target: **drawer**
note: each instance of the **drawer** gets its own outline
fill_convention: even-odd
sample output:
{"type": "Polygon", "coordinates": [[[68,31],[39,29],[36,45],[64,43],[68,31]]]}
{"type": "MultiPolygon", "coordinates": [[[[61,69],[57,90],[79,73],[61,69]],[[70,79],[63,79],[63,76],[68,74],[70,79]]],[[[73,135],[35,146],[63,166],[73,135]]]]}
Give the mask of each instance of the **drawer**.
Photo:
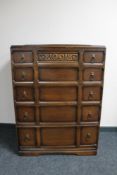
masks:
{"type": "Polygon", "coordinates": [[[85,127],[81,127],[80,134],[80,145],[92,145],[97,144],[98,136],[98,127],[94,126],[83,126],[85,127]]]}
{"type": "Polygon", "coordinates": [[[99,121],[100,111],[100,107],[98,106],[93,105],[95,106],[83,106],[82,108],[81,121],[84,122],[94,122],[99,121]]]}
{"type": "Polygon", "coordinates": [[[98,86],[97,87],[95,86],[90,86],[92,87],[88,86],[87,87],[83,87],[83,96],[82,97],[84,101],[100,101],[102,96],[102,88],[98,86]]]}
{"type": "Polygon", "coordinates": [[[18,101],[34,101],[34,91],[33,87],[16,87],[15,90],[15,99],[18,101]]]}
{"type": "Polygon", "coordinates": [[[34,73],[32,68],[15,68],[14,71],[14,80],[17,81],[33,81],[34,79],[34,73]]]}
{"type": "Polygon", "coordinates": [[[71,146],[75,145],[75,128],[69,127],[67,128],[42,128],[41,130],[42,146],[71,146]]]}
{"type": "Polygon", "coordinates": [[[103,70],[99,68],[85,68],[83,71],[83,80],[86,81],[102,81],[103,79],[103,70]]]}
{"type": "Polygon", "coordinates": [[[12,58],[15,63],[32,63],[33,61],[33,56],[31,51],[16,51],[15,53],[15,50],[12,54],[12,58]]]}
{"type": "Polygon", "coordinates": [[[34,107],[21,106],[17,106],[16,109],[16,114],[18,123],[19,122],[35,122],[35,111],[34,107]]]}
{"type": "Polygon", "coordinates": [[[21,146],[35,146],[36,144],[36,133],[34,132],[36,132],[34,128],[18,128],[19,144],[21,146]]]}
{"type": "Polygon", "coordinates": [[[42,81],[73,81],[78,80],[78,70],[74,68],[39,68],[39,80],[42,81]]]}
{"type": "Polygon", "coordinates": [[[40,118],[41,122],[74,122],[76,121],[77,111],[76,107],[74,106],[52,106],[54,107],[47,106],[43,106],[45,107],[40,107],[40,118]]]}
{"type": "Polygon", "coordinates": [[[87,63],[103,63],[104,61],[104,52],[102,52],[98,51],[100,52],[96,51],[97,52],[90,51],[86,51],[84,54],[84,62],[87,63]]]}
{"type": "Polygon", "coordinates": [[[74,100],[73,101],[77,100],[77,88],[75,87],[40,87],[39,93],[40,97],[40,100],[43,101],[70,101],[74,100]]]}

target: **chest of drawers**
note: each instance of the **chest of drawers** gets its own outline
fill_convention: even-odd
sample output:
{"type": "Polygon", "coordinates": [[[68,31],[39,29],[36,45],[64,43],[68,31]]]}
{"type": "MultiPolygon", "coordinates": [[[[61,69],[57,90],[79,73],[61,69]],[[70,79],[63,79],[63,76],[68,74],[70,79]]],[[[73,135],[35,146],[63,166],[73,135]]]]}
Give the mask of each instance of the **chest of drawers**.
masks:
{"type": "Polygon", "coordinates": [[[97,152],[99,129],[100,124],[101,106],[103,87],[104,66],[105,60],[105,47],[101,46],[75,45],[25,45],[21,46],[11,46],[11,53],[12,77],[13,82],[14,104],[15,108],[16,124],[18,140],[19,153],[22,155],[36,155],[52,153],[58,153],[82,155],[95,155],[97,152]]]}

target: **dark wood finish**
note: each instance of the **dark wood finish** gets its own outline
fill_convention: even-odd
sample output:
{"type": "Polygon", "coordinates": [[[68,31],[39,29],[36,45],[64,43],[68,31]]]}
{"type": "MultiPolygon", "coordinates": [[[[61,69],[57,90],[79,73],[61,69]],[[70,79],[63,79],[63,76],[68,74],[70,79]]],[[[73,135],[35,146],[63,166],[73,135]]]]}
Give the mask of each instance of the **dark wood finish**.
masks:
{"type": "Polygon", "coordinates": [[[49,153],[49,154],[54,153],[84,155],[96,155],[97,151],[101,109],[103,86],[103,81],[105,57],[105,46],[74,45],[26,45],[22,46],[11,46],[12,73],[15,111],[16,117],[16,123],[19,148],[19,153],[22,155],[37,155],[49,153]]]}

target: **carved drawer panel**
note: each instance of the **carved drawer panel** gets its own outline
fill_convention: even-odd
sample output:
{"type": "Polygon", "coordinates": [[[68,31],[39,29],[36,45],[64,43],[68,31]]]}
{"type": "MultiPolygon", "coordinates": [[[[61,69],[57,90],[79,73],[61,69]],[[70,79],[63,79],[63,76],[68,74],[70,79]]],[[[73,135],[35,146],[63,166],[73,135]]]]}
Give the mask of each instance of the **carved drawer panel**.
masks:
{"type": "Polygon", "coordinates": [[[36,132],[34,128],[18,128],[19,143],[20,146],[35,146],[36,144],[36,132]]]}
{"type": "Polygon", "coordinates": [[[66,100],[70,101],[74,101],[77,100],[77,88],[75,87],[43,87],[45,86],[41,87],[40,88],[39,92],[40,96],[40,100],[43,101],[68,101],[66,100]]]}
{"type": "Polygon", "coordinates": [[[83,80],[86,81],[102,81],[103,79],[103,70],[99,68],[85,68],[83,72],[83,80]]]}
{"type": "Polygon", "coordinates": [[[33,81],[34,79],[34,74],[33,76],[34,72],[33,74],[33,68],[15,68],[14,73],[14,80],[17,81],[33,81]]]}
{"type": "Polygon", "coordinates": [[[100,101],[101,100],[102,92],[102,88],[98,86],[91,86],[93,87],[88,86],[87,87],[83,87],[83,97],[82,97],[84,101],[100,101]]]}
{"type": "Polygon", "coordinates": [[[14,51],[12,54],[13,61],[16,63],[32,63],[33,61],[33,59],[32,52],[28,51],[14,51]]]}
{"type": "Polygon", "coordinates": [[[34,91],[33,87],[16,87],[15,90],[15,97],[16,101],[34,101],[34,91]]]}
{"type": "Polygon", "coordinates": [[[74,122],[76,121],[77,113],[77,108],[74,106],[51,106],[53,107],[47,106],[43,106],[45,107],[40,107],[40,118],[41,122],[74,122]]]}
{"type": "Polygon", "coordinates": [[[20,122],[35,122],[35,111],[34,107],[28,106],[17,106],[16,109],[17,121],[20,122]]]}
{"type": "Polygon", "coordinates": [[[82,106],[82,112],[81,117],[81,121],[86,122],[90,122],[99,121],[100,111],[100,106],[95,106],[97,105],[91,106],[85,105],[87,106],[82,106]]]}
{"type": "Polygon", "coordinates": [[[42,81],[73,81],[78,80],[78,70],[73,68],[39,68],[39,80],[42,81]]]}
{"type": "Polygon", "coordinates": [[[84,53],[84,62],[87,63],[103,63],[104,61],[104,52],[100,52],[96,51],[97,52],[88,51],[84,53]]]}
{"type": "Polygon", "coordinates": [[[81,127],[81,129],[80,133],[81,131],[80,136],[81,140],[80,141],[80,145],[92,145],[97,144],[98,134],[98,127],[94,126],[83,126],[85,127],[81,127]]]}
{"type": "Polygon", "coordinates": [[[42,144],[44,146],[70,146],[75,145],[75,128],[42,128],[41,132],[42,144]]]}

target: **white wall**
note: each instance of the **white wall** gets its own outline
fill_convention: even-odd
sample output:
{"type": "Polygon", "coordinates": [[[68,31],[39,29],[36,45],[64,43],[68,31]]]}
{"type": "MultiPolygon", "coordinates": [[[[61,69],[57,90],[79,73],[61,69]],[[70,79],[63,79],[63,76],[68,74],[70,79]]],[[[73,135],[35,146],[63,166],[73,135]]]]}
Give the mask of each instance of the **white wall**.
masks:
{"type": "Polygon", "coordinates": [[[65,43],[70,44],[91,44],[106,45],[107,49],[106,67],[105,76],[105,81],[103,101],[102,115],[101,126],[117,126],[117,63],[117,45],[116,47],[117,39],[117,0],[0,0],[0,123],[15,123],[14,114],[12,94],[11,74],[10,65],[10,46],[18,44],[60,44],[65,43]]]}

